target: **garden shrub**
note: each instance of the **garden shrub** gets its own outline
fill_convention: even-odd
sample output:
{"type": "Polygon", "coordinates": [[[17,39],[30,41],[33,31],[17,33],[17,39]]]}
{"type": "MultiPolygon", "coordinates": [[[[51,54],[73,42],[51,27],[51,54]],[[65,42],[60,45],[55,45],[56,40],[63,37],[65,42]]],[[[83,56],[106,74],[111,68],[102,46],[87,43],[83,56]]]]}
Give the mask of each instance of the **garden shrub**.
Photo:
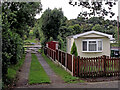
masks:
{"type": "Polygon", "coordinates": [[[73,42],[73,45],[71,49],[71,54],[76,55],[74,56],[78,56],[77,49],[75,42],[73,42]]]}

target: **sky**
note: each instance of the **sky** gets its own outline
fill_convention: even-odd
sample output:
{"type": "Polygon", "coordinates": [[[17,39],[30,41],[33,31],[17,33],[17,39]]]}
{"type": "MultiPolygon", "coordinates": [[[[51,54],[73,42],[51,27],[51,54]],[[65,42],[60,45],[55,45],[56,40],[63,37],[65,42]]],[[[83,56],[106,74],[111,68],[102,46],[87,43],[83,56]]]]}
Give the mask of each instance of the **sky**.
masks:
{"type": "MultiPolygon", "coordinates": [[[[82,11],[86,10],[86,9],[76,6],[78,5],[74,6],[73,6],[69,4],[69,0],[41,0],[42,6],[42,10],[43,8],[42,13],[36,15],[35,19],[36,17],[37,19],[41,17],[42,14],[46,9],[50,8],[51,9],[58,8],[62,8],[62,10],[64,14],[64,17],[65,15],[68,19],[68,20],[77,18],[78,14],[82,11]]],[[[117,20],[118,12],[118,4],[116,4],[112,9],[113,12],[115,12],[115,15],[112,19],[113,20],[117,20]]],[[[106,19],[110,19],[109,17],[106,17],[106,19]]],[[[79,1],[77,0],[72,0],[75,1],[79,1]]]]}

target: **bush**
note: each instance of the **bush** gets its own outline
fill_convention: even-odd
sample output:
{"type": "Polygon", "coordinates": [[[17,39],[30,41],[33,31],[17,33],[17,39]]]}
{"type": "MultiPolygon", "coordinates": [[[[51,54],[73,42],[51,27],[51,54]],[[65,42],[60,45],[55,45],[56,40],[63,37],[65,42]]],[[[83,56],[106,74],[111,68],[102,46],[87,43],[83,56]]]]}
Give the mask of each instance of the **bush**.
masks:
{"type": "Polygon", "coordinates": [[[71,54],[76,55],[74,56],[78,56],[77,49],[75,42],[74,42],[72,47],[71,50],[71,54]]]}
{"type": "Polygon", "coordinates": [[[9,31],[3,32],[2,37],[2,43],[3,41],[2,48],[2,70],[3,84],[5,84],[9,83],[9,82],[6,76],[8,68],[11,64],[16,64],[21,58],[23,51],[23,42],[19,35],[17,33],[13,33],[11,30],[7,30],[9,31]]]}

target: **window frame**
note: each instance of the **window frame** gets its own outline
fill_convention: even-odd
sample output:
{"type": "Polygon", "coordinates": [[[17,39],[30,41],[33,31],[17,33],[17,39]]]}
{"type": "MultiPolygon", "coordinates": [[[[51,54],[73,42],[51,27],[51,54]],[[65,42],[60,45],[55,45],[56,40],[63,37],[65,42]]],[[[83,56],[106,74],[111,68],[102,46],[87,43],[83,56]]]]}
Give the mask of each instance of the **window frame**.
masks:
{"type": "Polygon", "coordinates": [[[103,52],[103,40],[101,39],[86,39],[82,40],[82,52],[103,52]],[[89,51],[89,41],[96,41],[96,51],[89,51]],[[87,51],[83,51],[83,41],[87,41],[87,51]],[[98,50],[98,41],[101,41],[102,43],[102,50],[98,50]]]}

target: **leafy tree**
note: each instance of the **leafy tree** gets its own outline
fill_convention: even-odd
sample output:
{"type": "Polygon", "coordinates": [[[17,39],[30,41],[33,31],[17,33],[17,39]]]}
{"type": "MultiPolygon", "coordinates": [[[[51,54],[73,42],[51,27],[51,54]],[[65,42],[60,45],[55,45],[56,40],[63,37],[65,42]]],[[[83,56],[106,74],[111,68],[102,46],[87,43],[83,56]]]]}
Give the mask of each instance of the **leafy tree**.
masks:
{"type": "Polygon", "coordinates": [[[37,23],[36,21],[34,28],[33,26],[33,30],[34,36],[40,40],[41,45],[45,45],[46,38],[45,37],[41,28],[41,23],[42,25],[41,19],[41,18],[37,20],[37,23]]]}
{"type": "Polygon", "coordinates": [[[79,1],[71,0],[69,2],[70,5],[77,6],[81,6],[89,10],[87,11],[79,12],[81,13],[77,16],[83,16],[87,18],[93,16],[98,15],[100,18],[100,16],[104,17],[109,15],[111,19],[114,15],[115,15],[115,13],[111,11],[112,7],[117,4],[115,3],[118,1],[115,0],[111,1],[105,0],[107,1],[99,1],[95,0],[97,1],[92,0],[89,2],[88,0],[84,1],[78,0],[79,1]],[[104,4],[107,8],[107,9],[103,7],[104,4]]]}
{"type": "Polygon", "coordinates": [[[41,8],[40,3],[30,2],[22,3],[24,2],[18,3],[20,2],[3,2],[2,5],[2,70],[3,84],[7,84],[8,83],[8,79],[6,75],[7,75],[7,70],[10,65],[15,64],[19,61],[22,56],[23,52],[23,41],[25,34],[27,37],[30,29],[34,24],[35,19],[34,18],[36,14],[37,13],[41,11],[41,8]]]}
{"type": "Polygon", "coordinates": [[[26,3],[22,2],[21,3],[17,2],[3,2],[2,8],[2,12],[6,13],[4,14],[7,15],[8,22],[10,23],[10,28],[12,31],[17,33],[22,37],[27,30],[26,30],[28,26],[31,26],[31,28],[34,24],[35,20],[34,16],[35,18],[36,13],[39,13],[41,10],[41,3],[35,2],[30,2],[26,3]]]}
{"type": "Polygon", "coordinates": [[[74,56],[78,56],[77,49],[75,42],[73,42],[73,45],[71,49],[71,54],[76,55],[74,56]]]}
{"type": "Polygon", "coordinates": [[[59,49],[64,50],[62,51],[66,51],[66,46],[65,48],[66,45],[64,44],[66,44],[63,38],[62,38],[59,34],[57,38],[58,38],[59,45],[59,49]]]}
{"type": "Polygon", "coordinates": [[[42,21],[41,29],[42,29],[44,34],[47,39],[47,40],[51,37],[53,37],[54,40],[57,40],[57,37],[59,33],[59,29],[61,25],[61,22],[63,18],[63,14],[62,9],[56,9],[56,8],[52,10],[48,8],[43,14],[41,17],[42,21]]]}
{"type": "Polygon", "coordinates": [[[96,31],[100,31],[99,32],[101,31],[104,32],[104,30],[103,26],[99,24],[94,24],[96,25],[92,27],[92,30],[96,31]]]}

